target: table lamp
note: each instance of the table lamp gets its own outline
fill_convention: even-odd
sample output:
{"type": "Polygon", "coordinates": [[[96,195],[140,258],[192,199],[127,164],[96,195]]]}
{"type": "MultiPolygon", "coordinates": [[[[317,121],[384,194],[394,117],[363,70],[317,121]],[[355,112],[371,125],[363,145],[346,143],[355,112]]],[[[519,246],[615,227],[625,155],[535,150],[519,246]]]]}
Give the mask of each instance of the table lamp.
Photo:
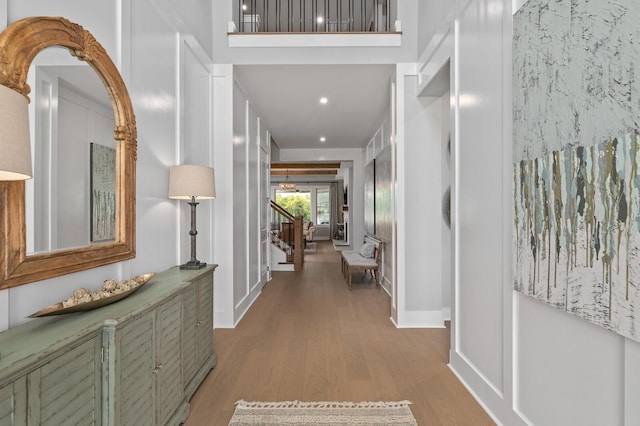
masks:
{"type": "Polygon", "coordinates": [[[3,85],[0,85],[0,181],[13,181],[31,179],[32,173],[28,117],[28,102],[25,96],[3,85]]]}
{"type": "Polygon", "coordinates": [[[187,263],[180,265],[180,269],[199,269],[206,266],[206,262],[200,262],[196,257],[196,206],[199,204],[196,199],[216,199],[214,169],[206,166],[186,165],[178,165],[170,167],[169,178],[169,192],[168,197],[171,199],[183,199],[190,200],[189,204],[191,207],[191,229],[189,233],[191,237],[191,258],[187,263]]]}

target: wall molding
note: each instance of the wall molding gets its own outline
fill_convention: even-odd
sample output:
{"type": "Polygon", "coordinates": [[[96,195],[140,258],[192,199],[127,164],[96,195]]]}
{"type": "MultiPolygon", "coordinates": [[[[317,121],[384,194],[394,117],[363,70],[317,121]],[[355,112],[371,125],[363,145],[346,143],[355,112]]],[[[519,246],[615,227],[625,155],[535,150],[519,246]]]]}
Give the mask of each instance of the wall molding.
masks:
{"type": "Polygon", "coordinates": [[[449,367],[465,387],[488,414],[498,425],[503,424],[511,426],[524,426],[528,424],[525,419],[521,417],[505,402],[503,394],[499,392],[492,386],[489,383],[479,370],[472,365],[462,354],[450,350],[450,360],[449,367]]]}

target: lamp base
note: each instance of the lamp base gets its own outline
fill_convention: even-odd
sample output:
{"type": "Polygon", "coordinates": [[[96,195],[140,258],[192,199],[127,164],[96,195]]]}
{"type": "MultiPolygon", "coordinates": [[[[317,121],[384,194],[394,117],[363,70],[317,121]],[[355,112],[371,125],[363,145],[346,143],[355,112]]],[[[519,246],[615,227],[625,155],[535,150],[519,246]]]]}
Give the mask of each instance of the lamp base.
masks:
{"type": "Polygon", "coordinates": [[[205,267],[206,267],[206,262],[201,262],[197,260],[195,261],[191,260],[193,261],[188,261],[187,263],[180,265],[180,269],[193,270],[201,269],[205,267]]]}

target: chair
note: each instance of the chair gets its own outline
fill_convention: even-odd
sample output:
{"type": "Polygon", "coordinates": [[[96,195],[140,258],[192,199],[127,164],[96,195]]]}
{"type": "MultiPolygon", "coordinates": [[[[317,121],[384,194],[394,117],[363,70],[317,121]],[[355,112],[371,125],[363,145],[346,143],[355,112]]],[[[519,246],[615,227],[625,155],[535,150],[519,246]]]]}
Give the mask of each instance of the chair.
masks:
{"type": "Polygon", "coordinates": [[[313,233],[314,233],[316,229],[312,221],[306,223],[303,227],[303,234],[305,241],[313,241],[313,233]]]}

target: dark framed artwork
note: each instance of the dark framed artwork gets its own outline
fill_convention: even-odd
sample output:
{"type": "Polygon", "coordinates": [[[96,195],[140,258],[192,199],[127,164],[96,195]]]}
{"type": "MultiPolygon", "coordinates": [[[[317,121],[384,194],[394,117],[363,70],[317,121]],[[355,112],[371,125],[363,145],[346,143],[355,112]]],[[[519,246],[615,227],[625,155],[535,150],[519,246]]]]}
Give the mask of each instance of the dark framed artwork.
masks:
{"type": "Polygon", "coordinates": [[[90,232],[91,242],[106,242],[115,240],[116,198],[116,163],[115,159],[116,149],[91,142],[90,147],[90,196],[91,228],[90,232]]]}

